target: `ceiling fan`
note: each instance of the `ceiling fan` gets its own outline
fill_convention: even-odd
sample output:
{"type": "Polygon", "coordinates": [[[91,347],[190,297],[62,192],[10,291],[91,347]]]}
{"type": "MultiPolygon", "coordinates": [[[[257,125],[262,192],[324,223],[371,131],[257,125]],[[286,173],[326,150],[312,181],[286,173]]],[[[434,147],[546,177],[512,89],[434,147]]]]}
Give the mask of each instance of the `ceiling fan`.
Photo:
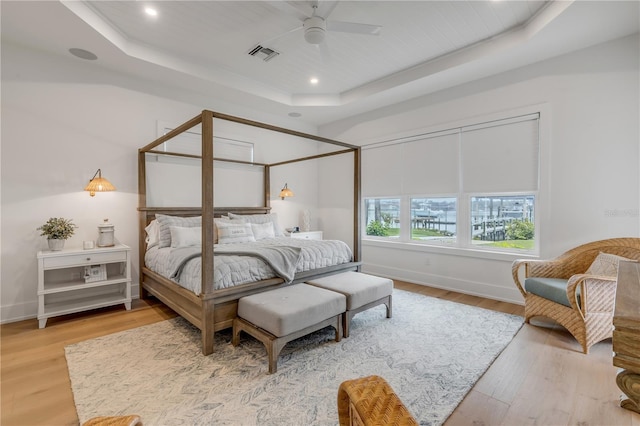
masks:
{"type": "Polygon", "coordinates": [[[301,7],[307,9],[306,5],[293,4],[289,2],[275,1],[269,4],[284,12],[294,16],[302,22],[302,25],[284,33],[267,41],[269,42],[298,30],[304,29],[304,37],[307,42],[314,45],[319,45],[325,40],[326,32],[331,31],[369,35],[379,35],[382,27],[378,25],[367,24],[329,20],[328,18],[338,4],[338,1],[329,1],[320,3],[318,0],[312,0],[308,2],[311,7],[311,15],[306,11],[301,10],[301,7]]]}

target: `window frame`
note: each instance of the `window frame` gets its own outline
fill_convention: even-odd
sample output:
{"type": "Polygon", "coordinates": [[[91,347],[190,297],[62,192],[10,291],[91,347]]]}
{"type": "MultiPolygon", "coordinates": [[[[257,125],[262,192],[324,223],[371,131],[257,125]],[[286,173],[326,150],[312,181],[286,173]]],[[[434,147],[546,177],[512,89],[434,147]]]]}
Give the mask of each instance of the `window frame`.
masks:
{"type": "MultiPolygon", "coordinates": [[[[543,221],[550,220],[546,200],[548,196],[544,190],[548,184],[548,177],[542,172],[548,163],[547,141],[550,133],[549,107],[546,103],[513,109],[510,111],[490,114],[424,130],[420,135],[427,135],[441,133],[450,133],[451,129],[476,126],[495,121],[517,120],[521,116],[537,115],[538,132],[537,137],[537,188],[528,190],[479,192],[464,192],[461,178],[459,184],[459,190],[456,194],[431,193],[387,195],[383,197],[363,195],[363,205],[370,198],[401,198],[400,233],[398,239],[376,238],[366,235],[366,224],[363,225],[363,243],[371,245],[387,246],[391,244],[400,249],[441,252],[445,251],[450,254],[457,254],[500,259],[535,258],[539,256],[541,244],[541,229],[543,221]],[[494,247],[483,247],[473,243],[471,232],[471,198],[485,195],[498,196],[534,196],[534,243],[531,250],[494,247]],[[415,198],[457,198],[456,239],[455,244],[442,244],[411,239],[411,201],[415,198]]],[[[404,134],[392,139],[388,139],[372,144],[376,146],[395,145],[421,137],[414,131],[410,134],[404,134]]]]}

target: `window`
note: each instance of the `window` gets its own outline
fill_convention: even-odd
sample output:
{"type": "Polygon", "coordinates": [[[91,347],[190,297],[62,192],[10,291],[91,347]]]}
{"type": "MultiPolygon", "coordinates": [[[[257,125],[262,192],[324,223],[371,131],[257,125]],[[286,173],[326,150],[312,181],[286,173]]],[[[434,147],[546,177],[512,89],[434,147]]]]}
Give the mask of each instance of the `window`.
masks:
{"type": "Polygon", "coordinates": [[[457,219],[457,202],[456,198],[411,198],[411,240],[424,241],[432,243],[441,243],[450,244],[454,243],[456,239],[457,219]]]}
{"type": "Polygon", "coordinates": [[[477,246],[494,247],[522,250],[534,250],[535,222],[535,196],[531,195],[519,196],[510,196],[490,195],[490,196],[471,197],[471,226],[472,244],[477,246]]]}
{"type": "Polygon", "coordinates": [[[365,238],[392,238],[401,243],[454,246],[455,247],[518,252],[537,250],[535,236],[539,235],[535,215],[539,176],[539,112],[392,140],[364,147],[362,158],[362,192],[365,199],[365,238]]]}
{"type": "Polygon", "coordinates": [[[365,199],[366,235],[371,237],[392,238],[398,238],[400,233],[400,199],[373,198],[373,199],[365,199]]]}

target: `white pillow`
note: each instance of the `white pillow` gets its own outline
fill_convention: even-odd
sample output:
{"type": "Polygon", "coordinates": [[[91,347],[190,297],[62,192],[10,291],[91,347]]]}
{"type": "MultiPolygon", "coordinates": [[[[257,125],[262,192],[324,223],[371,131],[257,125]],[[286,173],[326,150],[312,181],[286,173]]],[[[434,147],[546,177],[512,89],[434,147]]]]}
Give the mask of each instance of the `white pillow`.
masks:
{"type": "Polygon", "coordinates": [[[172,216],[160,214],[155,214],[159,225],[159,247],[162,248],[171,246],[171,240],[170,227],[172,226],[187,227],[201,227],[202,223],[201,216],[193,217],[188,217],[172,216]]]}
{"type": "Polygon", "coordinates": [[[623,260],[625,261],[632,260],[627,258],[607,253],[600,252],[589,268],[586,272],[586,274],[613,277],[617,277],[618,267],[619,261],[623,260]]]}
{"type": "Polygon", "coordinates": [[[157,220],[153,219],[145,229],[147,236],[145,240],[147,244],[147,250],[154,246],[159,244],[159,226],[157,220]]]}
{"type": "Polygon", "coordinates": [[[241,224],[245,223],[244,221],[231,219],[225,216],[222,216],[222,217],[214,219],[214,244],[218,244],[219,243],[218,228],[218,224],[222,223],[235,224],[241,224]]]}
{"type": "Polygon", "coordinates": [[[281,229],[278,222],[278,218],[276,213],[263,214],[247,215],[240,215],[232,213],[228,214],[231,219],[239,219],[249,223],[264,224],[262,223],[272,222],[273,224],[275,236],[285,236],[281,229]]]}
{"type": "Polygon", "coordinates": [[[256,241],[268,238],[274,238],[275,236],[274,227],[272,222],[268,222],[263,224],[259,224],[251,223],[251,228],[256,241]]]}
{"type": "Polygon", "coordinates": [[[184,227],[170,226],[171,242],[171,247],[175,248],[193,246],[197,246],[201,245],[202,227],[184,227]]]}
{"type": "Polygon", "coordinates": [[[218,236],[219,238],[218,243],[223,244],[247,242],[254,242],[256,241],[252,231],[250,223],[236,224],[222,223],[218,223],[218,236]]]}

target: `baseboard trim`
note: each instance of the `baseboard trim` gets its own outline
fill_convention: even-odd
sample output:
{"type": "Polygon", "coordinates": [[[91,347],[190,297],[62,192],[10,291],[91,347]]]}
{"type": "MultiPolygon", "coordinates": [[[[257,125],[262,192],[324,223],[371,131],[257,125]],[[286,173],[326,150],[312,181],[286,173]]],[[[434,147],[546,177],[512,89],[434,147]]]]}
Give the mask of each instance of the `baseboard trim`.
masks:
{"type": "Polygon", "coordinates": [[[483,282],[464,280],[451,277],[406,270],[385,266],[365,263],[362,266],[362,271],[368,273],[407,282],[461,293],[520,305],[525,305],[522,296],[515,286],[511,288],[483,282]]]}

